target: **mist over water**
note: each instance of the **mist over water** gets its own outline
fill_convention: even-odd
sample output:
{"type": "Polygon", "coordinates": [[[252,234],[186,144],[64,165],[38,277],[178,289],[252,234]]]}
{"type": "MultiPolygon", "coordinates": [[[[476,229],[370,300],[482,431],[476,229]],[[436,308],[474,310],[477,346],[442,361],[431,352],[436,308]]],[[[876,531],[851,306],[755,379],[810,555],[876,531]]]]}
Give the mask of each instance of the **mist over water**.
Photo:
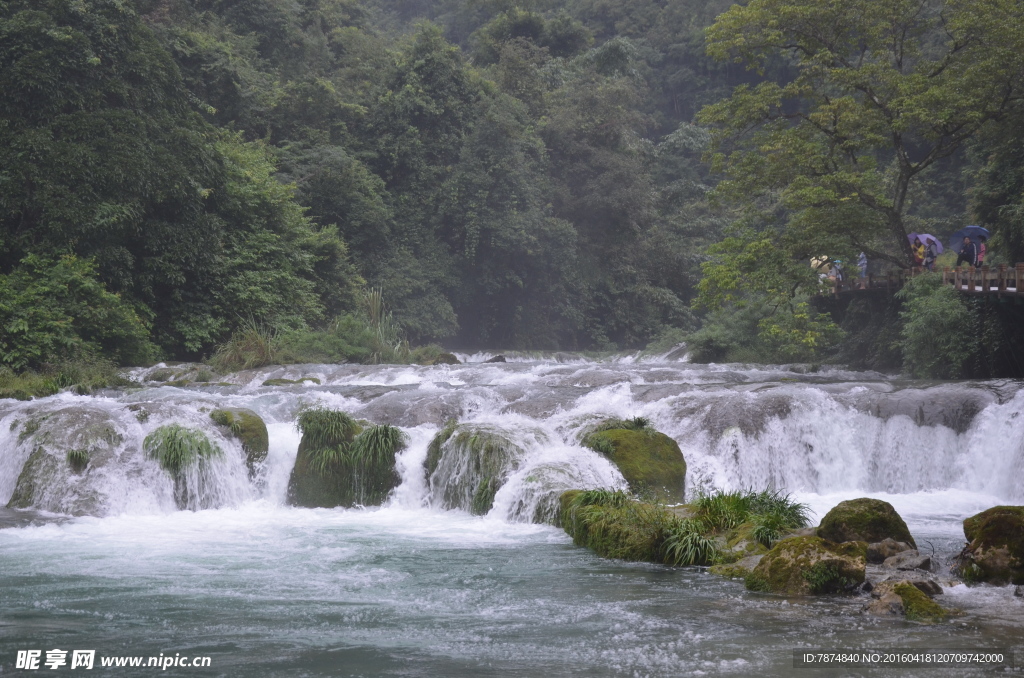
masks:
{"type": "MultiPolygon", "coordinates": [[[[818,518],[842,499],[871,495],[893,503],[917,537],[946,559],[963,545],[962,518],[1000,503],[1024,504],[1024,393],[1017,382],[902,382],[872,373],[744,365],[698,366],[678,360],[633,356],[600,362],[562,353],[553,357],[509,356],[510,363],[426,367],[303,365],[262,369],[232,376],[230,386],[162,387],[87,397],[64,394],[32,402],[0,401],[0,505],[9,502],[28,459],[40,445],[59,458],[82,443],[83,429],[101,437],[96,467],[81,477],[63,469],[49,479],[33,511],[2,510],[0,529],[0,668],[12,672],[16,649],[96,649],[99,655],[209,654],[212,669],[169,669],[168,675],[791,675],[794,647],[1024,647],[1024,605],[1007,587],[950,588],[941,602],[966,611],[961,620],[934,627],[862,616],[856,598],[790,600],[745,592],[741,584],[691,570],[607,561],[573,545],[561,529],[531,522],[564,488],[625,486],[621,475],[605,458],[577,444],[579,431],[598,418],[644,416],[679,443],[689,466],[687,491],[772,487],[806,501],[818,518]],[[287,483],[300,439],[294,423],[298,410],[313,403],[344,410],[354,417],[402,427],[410,441],[396,462],[402,482],[381,509],[297,509],[286,506],[287,483]],[[430,440],[449,418],[503,431],[520,449],[486,517],[445,509],[445,493],[467,472],[454,461],[429,480],[423,469],[430,440]],[[145,435],[170,422],[203,429],[225,454],[192,482],[206,510],[178,511],[171,479],[141,451],[145,435]],[[217,407],[248,407],[266,420],[270,451],[256,478],[250,479],[239,443],[221,433],[208,416],[217,407]],[[265,379],[315,377],[322,383],[264,388],[265,379]]],[[[940,670],[901,670],[891,675],[944,675],[940,670]]]]}

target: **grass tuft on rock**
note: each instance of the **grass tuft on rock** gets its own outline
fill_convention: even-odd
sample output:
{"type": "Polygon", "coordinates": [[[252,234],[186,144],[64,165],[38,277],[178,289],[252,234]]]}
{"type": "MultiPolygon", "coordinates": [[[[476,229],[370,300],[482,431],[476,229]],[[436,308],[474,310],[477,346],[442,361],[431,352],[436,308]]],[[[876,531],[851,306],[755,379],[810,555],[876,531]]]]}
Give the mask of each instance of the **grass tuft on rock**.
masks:
{"type": "Polygon", "coordinates": [[[750,490],[701,494],[691,505],[697,518],[713,531],[732,530],[746,523],[753,523],[753,536],[769,549],[782,535],[791,530],[806,526],[809,521],[809,508],[804,504],[796,502],[787,494],[766,489],[761,491],[750,490]]]}
{"type": "Polygon", "coordinates": [[[84,449],[72,449],[67,452],[66,459],[73,472],[80,474],[86,469],[90,460],[90,454],[88,450],[84,449]]]}
{"type": "Polygon", "coordinates": [[[717,541],[707,534],[707,527],[698,520],[690,519],[683,519],[675,523],[668,528],[664,544],[666,563],[679,566],[698,565],[711,565],[719,561],[722,555],[717,541]]]}
{"type": "Polygon", "coordinates": [[[346,413],[321,407],[314,407],[303,410],[298,416],[297,427],[302,435],[304,448],[309,457],[311,466],[318,474],[325,475],[334,467],[341,466],[349,455],[353,438],[361,427],[346,413]]]}
{"type": "Polygon", "coordinates": [[[204,459],[208,460],[223,455],[221,449],[210,441],[202,431],[175,424],[159,427],[144,439],[144,449],[148,457],[157,460],[161,467],[177,477],[182,471],[204,459]]]}

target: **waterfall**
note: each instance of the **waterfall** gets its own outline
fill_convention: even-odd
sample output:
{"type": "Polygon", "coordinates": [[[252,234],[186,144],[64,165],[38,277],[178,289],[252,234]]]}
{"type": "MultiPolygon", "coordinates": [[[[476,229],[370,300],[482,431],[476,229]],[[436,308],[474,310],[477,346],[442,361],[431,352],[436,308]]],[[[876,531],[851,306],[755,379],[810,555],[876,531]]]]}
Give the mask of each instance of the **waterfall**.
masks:
{"type": "MultiPolygon", "coordinates": [[[[828,370],[816,373],[794,366],[690,365],[680,349],[660,357],[627,356],[601,362],[561,353],[544,361],[517,354],[510,363],[427,366],[298,365],[249,371],[228,377],[229,384],[186,388],[150,385],[132,392],[83,397],[67,393],[28,402],[0,400],[0,504],[68,514],[110,515],[177,511],[174,478],[143,452],[143,439],[158,427],[173,423],[202,431],[224,454],[183,478],[197,500],[187,508],[237,507],[257,499],[282,505],[300,436],[293,425],[300,408],[315,404],[346,411],[355,418],[402,427],[410,442],[395,462],[402,481],[387,502],[401,508],[470,511],[513,522],[549,521],[559,492],[572,488],[625,486],[621,475],[603,456],[579,445],[578,432],[600,418],[643,416],[679,443],[689,466],[689,487],[762,488],[823,495],[846,492],[905,494],[926,491],[962,490],[1016,502],[1024,501],[1024,392],[1017,383],[1003,381],[946,383],[897,381],[878,374],[828,370]],[[271,450],[255,478],[249,478],[241,445],[208,416],[217,407],[246,407],[255,411],[267,422],[271,450]],[[485,434],[499,443],[493,463],[481,465],[471,437],[485,434]],[[427,448],[450,419],[467,431],[442,442],[433,460],[427,448]],[[262,386],[270,378],[308,381],[294,385],[262,386]],[[67,455],[73,452],[89,462],[78,470],[67,455]]],[[[136,370],[132,376],[145,383],[147,370],[136,370]]]]}

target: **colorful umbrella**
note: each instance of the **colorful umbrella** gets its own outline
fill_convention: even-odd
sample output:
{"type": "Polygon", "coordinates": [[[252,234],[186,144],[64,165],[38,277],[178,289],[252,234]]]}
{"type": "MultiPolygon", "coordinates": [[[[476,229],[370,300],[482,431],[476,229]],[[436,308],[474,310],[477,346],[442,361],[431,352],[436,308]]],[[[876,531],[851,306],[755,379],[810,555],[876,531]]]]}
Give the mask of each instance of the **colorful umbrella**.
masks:
{"type": "Polygon", "coordinates": [[[935,245],[937,254],[942,254],[944,250],[943,246],[938,238],[930,234],[922,233],[911,233],[907,236],[910,243],[913,244],[915,238],[919,238],[926,248],[927,248],[929,241],[933,242],[935,245]]]}

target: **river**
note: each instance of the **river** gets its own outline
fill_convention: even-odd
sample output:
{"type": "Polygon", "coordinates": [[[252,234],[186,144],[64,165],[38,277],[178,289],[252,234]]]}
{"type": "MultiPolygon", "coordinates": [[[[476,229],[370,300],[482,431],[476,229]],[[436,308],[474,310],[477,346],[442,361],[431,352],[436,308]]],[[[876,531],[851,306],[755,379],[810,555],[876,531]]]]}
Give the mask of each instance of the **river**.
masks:
{"type": "MultiPolygon", "coordinates": [[[[663,357],[592,360],[570,355],[521,357],[505,364],[485,363],[481,353],[454,367],[290,365],[235,374],[223,385],[142,387],[84,397],[66,393],[32,402],[0,401],[0,507],[10,501],[25,463],[40,444],[63,453],[79,444],[83,427],[107,427],[109,460],[84,476],[49,477],[32,510],[0,509],[0,674],[75,673],[68,667],[22,671],[14,667],[18,650],[96,650],[95,675],[268,676],[719,676],[862,675],[867,669],[793,668],[793,650],[992,648],[1015,650],[1024,663],[1024,601],[1009,587],[948,587],[938,601],[963,613],[937,626],[863,615],[859,597],[786,598],[744,591],[742,583],[718,578],[699,568],[673,568],[605,560],[577,546],[558,528],[530,522],[541,502],[570,487],[624,487],[622,477],[603,457],[579,446],[575,435],[594,417],[645,417],[679,443],[689,465],[688,491],[769,487],[791,493],[819,517],[841,500],[862,496],[885,498],[901,513],[921,547],[944,562],[963,546],[962,518],[999,504],[1024,504],[1024,391],[1020,382],[905,382],[877,373],[745,365],[700,366],[663,357]],[[302,509],[286,506],[284,495],[300,437],[293,424],[300,408],[316,403],[345,411],[358,418],[401,426],[411,441],[397,462],[402,481],[384,506],[362,509],[302,509]],[[450,418],[497,427],[514,436],[526,452],[485,517],[441,508],[441,490],[423,477],[429,439],[450,418]],[[202,480],[203,511],[176,510],[172,481],[140,448],[145,434],[170,421],[202,428],[227,452],[202,480]],[[250,480],[239,443],[219,432],[207,413],[222,406],[252,408],[268,423],[271,452],[257,477],[250,480]],[[208,668],[133,669],[100,667],[100,657],[210,657],[208,668]],[[317,378],[300,385],[262,386],[269,378],[317,378]]],[[[873,668],[869,675],[991,675],[991,669],[873,668]]],[[[157,368],[132,373],[141,382],[157,368]]]]}

